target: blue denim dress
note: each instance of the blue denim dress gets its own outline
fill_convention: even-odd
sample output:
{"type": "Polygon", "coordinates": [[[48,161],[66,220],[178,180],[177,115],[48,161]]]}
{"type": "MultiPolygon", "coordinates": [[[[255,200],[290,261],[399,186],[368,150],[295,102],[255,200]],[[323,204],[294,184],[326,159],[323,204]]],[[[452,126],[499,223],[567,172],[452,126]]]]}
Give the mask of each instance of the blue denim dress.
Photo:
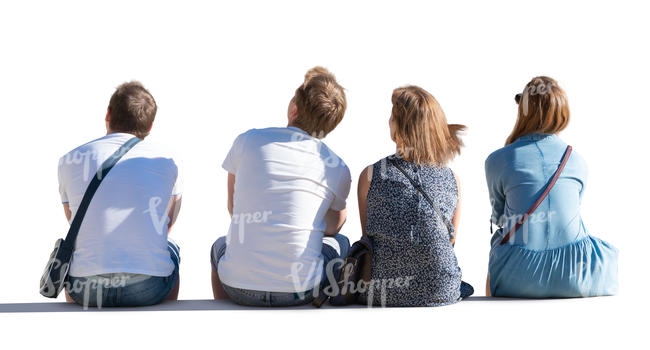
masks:
{"type": "Polygon", "coordinates": [[[493,296],[539,298],[560,297],[583,297],[615,294],[618,288],[617,277],[618,250],[608,243],[590,235],[582,220],[579,209],[587,178],[587,167],[583,158],[573,151],[559,179],[547,197],[523,226],[518,229],[508,243],[498,245],[503,237],[530,208],[541,194],[559,166],[567,145],[555,135],[534,133],[519,138],[513,143],[492,153],[485,162],[486,176],[492,209],[491,222],[500,227],[492,236],[489,263],[490,289],[493,296]]]}

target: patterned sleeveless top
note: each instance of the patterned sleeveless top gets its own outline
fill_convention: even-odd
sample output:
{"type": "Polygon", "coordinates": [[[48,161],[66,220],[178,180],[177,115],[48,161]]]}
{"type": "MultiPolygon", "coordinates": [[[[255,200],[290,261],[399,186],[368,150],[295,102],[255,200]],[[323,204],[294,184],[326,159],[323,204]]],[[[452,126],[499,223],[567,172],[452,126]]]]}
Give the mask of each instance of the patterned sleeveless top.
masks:
{"type": "Polygon", "coordinates": [[[437,205],[444,216],[451,222],[458,202],[458,189],[454,175],[449,167],[425,166],[405,161],[393,155],[383,159],[374,164],[372,178],[367,197],[367,212],[366,233],[373,245],[372,282],[366,293],[362,293],[362,301],[385,306],[437,306],[457,302],[460,298],[461,272],[450,239],[450,235],[444,222],[422,195],[400,171],[388,159],[394,159],[422,188],[437,205]]]}

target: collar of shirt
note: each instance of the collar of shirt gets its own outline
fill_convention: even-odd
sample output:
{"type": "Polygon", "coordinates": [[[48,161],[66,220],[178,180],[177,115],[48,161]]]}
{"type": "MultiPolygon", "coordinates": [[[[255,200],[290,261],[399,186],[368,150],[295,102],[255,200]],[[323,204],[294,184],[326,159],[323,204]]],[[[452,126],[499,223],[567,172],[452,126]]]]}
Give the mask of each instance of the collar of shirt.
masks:
{"type": "Polygon", "coordinates": [[[127,137],[132,138],[130,137],[135,137],[135,135],[127,133],[121,132],[114,132],[104,136],[103,138],[114,138],[123,137],[127,137]]]}
{"type": "Polygon", "coordinates": [[[516,141],[536,141],[544,139],[549,137],[552,138],[557,136],[555,134],[539,133],[533,133],[519,137],[516,141]]]}
{"type": "Polygon", "coordinates": [[[309,136],[312,136],[307,133],[307,132],[297,127],[293,126],[288,126],[287,128],[291,130],[299,132],[309,136]]]}

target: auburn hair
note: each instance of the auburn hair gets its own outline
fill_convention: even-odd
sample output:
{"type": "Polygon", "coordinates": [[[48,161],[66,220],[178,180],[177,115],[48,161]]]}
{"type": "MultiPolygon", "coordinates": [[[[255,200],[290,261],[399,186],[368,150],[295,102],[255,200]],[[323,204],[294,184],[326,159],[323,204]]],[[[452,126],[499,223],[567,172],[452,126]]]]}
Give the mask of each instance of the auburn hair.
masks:
{"type": "Polygon", "coordinates": [[[347,105],[344,89],[336,80],[335,76],[326,69],[318,66],[311,69],[305,74],[305,78],[303,84],[296,89],[293,101],[297,108],[297,115],[292,124],[317,138],[323,138],[337,126],[343,118],[347,105]]]}
{"type": "Polygon", "coordinates": [[[394,139],[398,146],[398,155],[404,159],[418,164],[437,165],[443,166],[460,153],[460,149],[463,145],[459,135],[466,127],[459,124],[447,124],[446,116],[438,102],[432,95],[425,90],[417,86],[405,86],[394,90],[392,96],[392,109],[391,118],[395,124],[394,139]]]}
{"type": "Polygon", "coordinates": [[[570,113],[567,96],[564,91],[553,78],[543,76],[539,76],[532,79],[526,86],[518,98],[518,114],[516,123],[511,133],[508,137],[505,144],[508,145],[514,142],[519,137],[534,133],[541,133],[552,134],[557,133],[565,129],[569,122],[570,118],[570,113]]]}

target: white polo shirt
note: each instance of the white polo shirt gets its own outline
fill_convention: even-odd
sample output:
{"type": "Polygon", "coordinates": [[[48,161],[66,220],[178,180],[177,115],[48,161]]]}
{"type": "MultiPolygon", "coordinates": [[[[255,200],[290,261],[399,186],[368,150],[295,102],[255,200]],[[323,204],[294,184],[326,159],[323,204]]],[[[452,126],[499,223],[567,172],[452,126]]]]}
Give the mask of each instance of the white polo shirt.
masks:
{"type": "MultiPolygon", "coordinates": [[[[112,273],[129,273],[156,276],[168,276],[173,272],[174,266],[169,254],[167,241],[168,205],[172,196],[181,194],[178,178],[178,167],[168,153],[144,139],[126,153],[102,181],[91,202],[80,228],[70,269],[70,276],[81,277],[112,273]]],[[[113,133],[85,144],[69,152],[60,159],[58,170],[60,195],[63,203],[68,203],[74,217],[88,185],[102,163],[122,145],[134,136],[126,133],[113,133]]]]}
{"type": "Polygon", "coordinates": [[[328,209],[344,210],[351,183],[350,171],[343,161],[320,140],[295,127],[281,128],[253,129],[238,136],[222,165],[225,170],[235,175],[234,201],[233,214],[227,238],[227,248],[218,265],[218,273],[222,282],[231,287],[270,292],[299,292],[313,289],[323,272],[322,241],[326,225],[324,217],[328,209]]]}

